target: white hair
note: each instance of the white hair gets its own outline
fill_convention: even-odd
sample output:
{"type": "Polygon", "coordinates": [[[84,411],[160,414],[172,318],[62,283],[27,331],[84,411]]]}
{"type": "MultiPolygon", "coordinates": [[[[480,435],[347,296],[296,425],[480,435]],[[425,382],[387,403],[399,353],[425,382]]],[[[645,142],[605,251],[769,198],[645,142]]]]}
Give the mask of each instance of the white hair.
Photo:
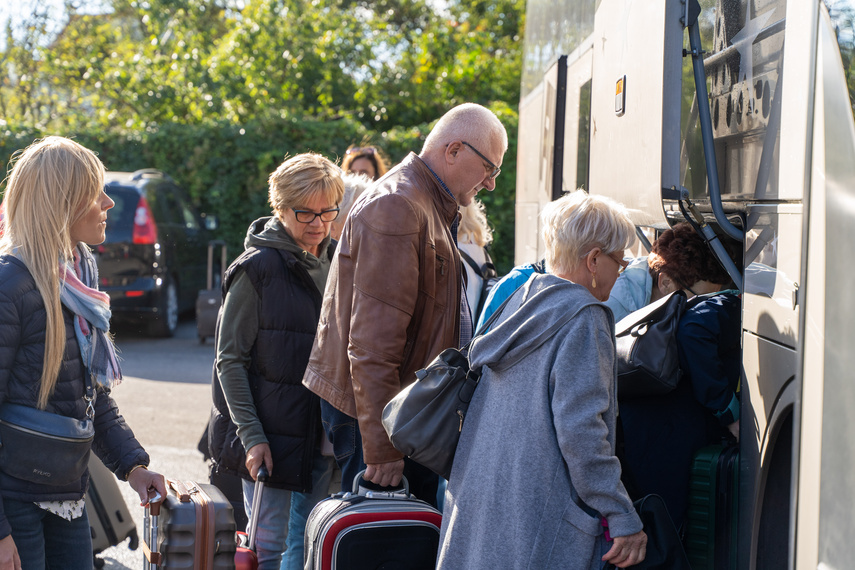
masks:
{"type": "Polygon", "coordinates": [[[635,234],[635,228],[629,217],[625,207],[608,197],[588,194],[583,190],[578,190],[548,204],[541,211],[542,236],[546,246],[546,265],[552,274],[567,274],[575,270],[585,254],[595,247],[599,247],[607,254],[623,251],[633,242],[635,234]]]}

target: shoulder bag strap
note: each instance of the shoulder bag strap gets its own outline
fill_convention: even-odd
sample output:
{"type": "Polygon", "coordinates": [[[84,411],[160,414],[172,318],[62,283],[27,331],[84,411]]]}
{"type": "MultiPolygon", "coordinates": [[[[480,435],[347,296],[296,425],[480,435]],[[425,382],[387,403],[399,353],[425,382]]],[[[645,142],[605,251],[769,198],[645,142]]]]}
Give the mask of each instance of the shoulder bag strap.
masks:
{"type": "Polygon", "coordinates": [[[458,249],[459,253],[461,257],[473,270],[482,280],[484,277],[482,270],[474,259],[464,251],[462,249],[458,249]]]}

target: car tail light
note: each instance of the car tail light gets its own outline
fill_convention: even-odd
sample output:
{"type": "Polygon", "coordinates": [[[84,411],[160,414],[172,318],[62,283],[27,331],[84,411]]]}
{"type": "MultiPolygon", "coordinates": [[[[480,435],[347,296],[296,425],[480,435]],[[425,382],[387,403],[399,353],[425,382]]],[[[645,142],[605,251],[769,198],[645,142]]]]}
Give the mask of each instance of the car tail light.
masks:
{"type": "Polygon", "coordinates": [[[138,203],[135,211],[133,233],[132,240],[134,244],[153,244],[157,242],[157,231],[154,220],[149,206],[145,198],[141,197],[138,203]]]}

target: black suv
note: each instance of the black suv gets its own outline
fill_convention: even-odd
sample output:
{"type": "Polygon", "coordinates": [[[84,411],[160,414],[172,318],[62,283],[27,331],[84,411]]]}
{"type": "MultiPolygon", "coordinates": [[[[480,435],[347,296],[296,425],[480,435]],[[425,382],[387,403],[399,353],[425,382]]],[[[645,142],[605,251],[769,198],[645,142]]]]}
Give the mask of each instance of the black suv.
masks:
{"type": "Polygon", "coordinates": [[[105,176],[105,191],[116,204],[108,213],[105,243],[94,248],[99,269],[100,289],[110,294],[113,318],[118,321],[142,318],[150,335],[171,337],[176,330],[179,314],[192,309],[199,291],[206,288],[207,248],[217,224],[217,218],[198,213],[191,205],[182,189],[168,176],[158,170],[144,169],[132,173],[108,171],[105,176]]]}

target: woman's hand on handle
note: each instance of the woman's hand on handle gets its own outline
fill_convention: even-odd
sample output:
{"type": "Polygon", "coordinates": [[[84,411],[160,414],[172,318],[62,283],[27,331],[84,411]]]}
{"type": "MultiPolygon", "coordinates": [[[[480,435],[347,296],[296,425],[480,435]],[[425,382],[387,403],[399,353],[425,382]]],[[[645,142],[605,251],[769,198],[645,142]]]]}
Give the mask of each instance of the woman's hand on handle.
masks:
{"type": "Polygon", "coordinates": [[[637,533],[629,536],[613,537],[613,547],[603,556],[602,561],[610,563],[619,568],[625,568],[639,563],[644,560],[646,553],[647,536],[642,530],[637,533]]]}
{"type": "Polygon", "coordinates": [[[141,501],[140,506],[144,507],[149,504],[149,500],[157,493],[162,497],[166,497],[167,492],[164,477],[158,473],[151,471],[144,467],[140,467],[131,471],[127,478],[129,484],[138,494],[141,501]]]}
{"type": "Polygon", "coordinates": [[[4,538],[0,540],[0,570],[21,570],[22,568],[21,563],[14,540],[10,534],[4,538]]]}

